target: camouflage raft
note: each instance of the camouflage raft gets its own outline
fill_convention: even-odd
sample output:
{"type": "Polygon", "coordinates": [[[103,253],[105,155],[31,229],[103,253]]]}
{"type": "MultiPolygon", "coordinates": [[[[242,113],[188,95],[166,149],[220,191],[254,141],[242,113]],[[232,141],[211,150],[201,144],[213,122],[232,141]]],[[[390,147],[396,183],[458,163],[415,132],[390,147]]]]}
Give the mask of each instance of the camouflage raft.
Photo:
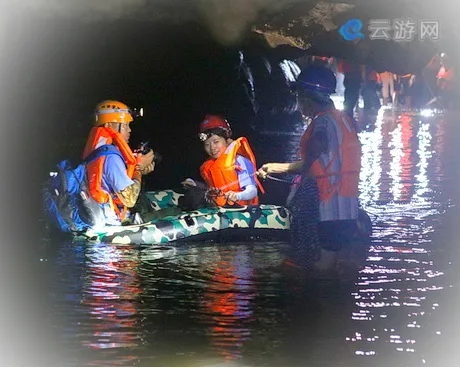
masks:
{"type": "MultiPolygon", "coordinates": [[[[181,212],[177,214],[150,221],[140,225],[116,226],[110,226],[99,229],[88,230],[84,235],[92,240],[108,243],[123,244],[158,244],[179,241],[187,241],[210,240],[230,238],[234,236],[253,236],[282,237],[286,236],[290,227],[290,213],[284,207],[275,205],[260,205],[256,206],[247,206],[236,208],[205,208],[189,212],[181,212]]],[[[147,195],[156,211],[171,208],[177,208],[180,194],[171,190],[148,192],[147,195]]]]}

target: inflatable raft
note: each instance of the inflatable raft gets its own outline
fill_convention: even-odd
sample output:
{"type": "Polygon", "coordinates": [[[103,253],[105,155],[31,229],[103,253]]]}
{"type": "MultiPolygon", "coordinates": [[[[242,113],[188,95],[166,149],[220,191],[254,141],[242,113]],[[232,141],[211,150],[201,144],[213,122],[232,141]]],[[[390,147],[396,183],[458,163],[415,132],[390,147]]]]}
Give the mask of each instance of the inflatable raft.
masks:
{"type": "Polygon", "coordinates": [[[172,209],[176,213],[138,225],[110,226],[86,231],[82,236],[88,240],[117,244],[133,244],[144,245],[183,241],[196,241],[232,238],[241,236],[248,237],[258,237],[279,238],[286,237],[290,228],[291,215],[285,207],[274,205],[267,205],[232,207],[205,208],[188,212],[179,211],[178,200],[183,195],[172,190],[165,190],[146,193],[154,209],[164,213],[168,209],[172,209]]]}

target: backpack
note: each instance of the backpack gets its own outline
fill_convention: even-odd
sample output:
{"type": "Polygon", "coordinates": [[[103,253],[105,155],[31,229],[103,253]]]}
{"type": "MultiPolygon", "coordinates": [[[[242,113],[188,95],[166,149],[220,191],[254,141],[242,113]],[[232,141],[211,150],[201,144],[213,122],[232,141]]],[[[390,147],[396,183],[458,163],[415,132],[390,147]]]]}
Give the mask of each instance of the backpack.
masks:
{"type": "Polygon", "coordinates": [[[205,196],[208,189],[207,185],[199,181],[195,181],[196,186],[186,186],[184,189],[184,195],[178,198],[178,207],[185,211],[193,211],[201,208],[214,207],[206,201],[205,196]]]}
{"type": "Polygon", "coordinates": [[[120,152],[115,146],[106,144],[100,147],[95,150],[80,164],[73,169],[69,160],[62,161],[57,165],[58,171],[45,182],[42,189],[44,210],[46,216],[49,224],[55,229],[65,233],[80,234],[89,228],[97,226],[103,226],[105,223],[105,217],[101,205],[91,197],[86,173],[86,165],[100,157],[112,154],[115,154],[123,158],[120,152]]]}

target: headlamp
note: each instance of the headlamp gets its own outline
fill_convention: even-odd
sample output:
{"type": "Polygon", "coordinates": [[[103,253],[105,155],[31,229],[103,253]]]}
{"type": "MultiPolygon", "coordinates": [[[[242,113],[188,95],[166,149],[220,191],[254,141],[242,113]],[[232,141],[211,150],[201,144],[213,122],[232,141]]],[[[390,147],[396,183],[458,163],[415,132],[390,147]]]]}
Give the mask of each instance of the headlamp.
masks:
{"type": "Polygon", "coordinates": [[[200,140],[200,141],[204,142],[205,141],[209,138],[209,134],[205,133],[200,133],[198,136],[200,140]]]}
{"type": "Polygon", "coordinates": [[[143,108],[135,108],[131,110],[130,113],[132,116],[134,120],[134,118],[143,117],[143,108]]]}

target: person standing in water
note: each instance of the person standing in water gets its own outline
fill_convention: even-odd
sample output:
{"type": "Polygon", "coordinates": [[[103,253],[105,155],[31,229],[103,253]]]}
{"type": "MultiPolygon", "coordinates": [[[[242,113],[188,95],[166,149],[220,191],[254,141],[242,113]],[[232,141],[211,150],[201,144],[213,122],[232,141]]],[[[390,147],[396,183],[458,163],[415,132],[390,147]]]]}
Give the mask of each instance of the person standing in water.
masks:
{"type": "Polygon", "coordinates": [[[320,263],[314,263],[320,258],[331,259],[323,266],[329,268],[337,259],[337,251],[350,242],[358,231],[357,223],[359,210],[358,195],[359,174],[361,167],[361,146],[353,120],[348,114],[336,109],[330,95],[335,92],[336,78],[332,71],[323,67],[308,67],[301,72],[297,79],[296,86],[301,111],[304,116],[311,118],[311,122],[301,140],[299,152],[302,160],[290,163],[265,163],[258,171],[259,177],[264,178],[272,174],[297,173],[302,175],[302,179],[292,200],[293,224],[292,223],[294,252],[291,258],[293,262],[303,268],[322,267],[320,263]]]}

